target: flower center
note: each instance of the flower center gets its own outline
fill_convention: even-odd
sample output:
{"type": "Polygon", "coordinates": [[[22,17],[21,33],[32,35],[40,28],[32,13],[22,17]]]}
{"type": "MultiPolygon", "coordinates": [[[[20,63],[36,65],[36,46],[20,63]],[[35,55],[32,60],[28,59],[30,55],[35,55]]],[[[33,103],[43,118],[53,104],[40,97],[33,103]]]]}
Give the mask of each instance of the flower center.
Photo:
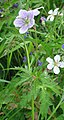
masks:
{"type": "Polygon", "coordinates": [[[54,16],[54,13],[50,14],[53,16],[54,16]]]}
{"type": "Polygon", "coordinates": [[[58,62],[54,62],[54,66],[58,66],[58,62]]]}
{"type": "Polygon", "coordinates": [[[30,21],[27,17],[25,20],[25,24],[27,25],[31,22],[30,21]]]}

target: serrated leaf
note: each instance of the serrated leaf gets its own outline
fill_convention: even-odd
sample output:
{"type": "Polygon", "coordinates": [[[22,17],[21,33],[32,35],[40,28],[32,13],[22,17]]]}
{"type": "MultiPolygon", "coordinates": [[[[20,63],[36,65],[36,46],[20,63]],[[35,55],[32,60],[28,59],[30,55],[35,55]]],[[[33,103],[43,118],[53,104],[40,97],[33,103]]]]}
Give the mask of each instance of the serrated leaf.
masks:
{"type": "Polygon", "coordinates": [[[40,102],[41,102],[39,115],[40,113],[42,116],[42,120],[45,118],[46,118],[48,111],[48,109],[51,104],[50,98],[47,92],[43,90],[42,91],[40,97],[40,102]]]}

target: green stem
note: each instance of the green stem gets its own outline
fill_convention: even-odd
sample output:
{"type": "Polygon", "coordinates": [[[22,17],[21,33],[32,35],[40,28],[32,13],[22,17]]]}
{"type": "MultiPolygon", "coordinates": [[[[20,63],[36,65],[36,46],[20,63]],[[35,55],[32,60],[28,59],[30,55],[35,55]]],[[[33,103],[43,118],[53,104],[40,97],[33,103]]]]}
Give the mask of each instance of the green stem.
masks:
{"type": "Polygon", "coordinates": [[[30,64],[29,55],[28,50],[26,44],[25,45],[27,55],[28,65],[29,71],[30,69],[30,64]]]}
{"type": "Polygon", "coordinates": [[[51,118],[54,114],[61,104],[63,100],[62,98],[52,113],[47,120],[50,120],[51,118]]]}
{"type": "Polygon", "coordinates": [[[34,120],[34,97],[32,95],[32,120],[34,120]]]}
{"type": "MultiPolygon", "coordinates": [[[[30,66],[29,53],[27,47],[25,43],[25,40],[24,42],[27,55],[28,65],[29,70],[30,70],[30,66]]],[[[34,97],[32,95],[32,120],[34,120],[34,97]]]]}
{"type": "Polygon", "coordinates": [[[48,11],[50,8],[50,0],[48,0],[48,11]]]}
{"type": "MultiPolygon", "coordinates": [[[[34,97],[32,95],[32,120],[34,120],[34,97]]],[[[29,55],[28,50],[26,44],[25,45],[27,55],[28,63],[29,70],[30,70],[30,66],[29,55]]]]}
{"type": "MultiPolygon", "coordinates": [[[[32,120],[34,120],[34,97],[32,95],[32,120]]],[[[30,63],[28,50],[26,44],[25,45],[27,55],[28,63],[29,71],[30,69],[30,63]]]]}
{"type": "Polygon", "coordinates": [[[28,67],[30,71],[30,65],[29,54],[26,43],[25,43],[24,39],[22,39],[24,43],[26,51],[28,63],[28,67]]]}

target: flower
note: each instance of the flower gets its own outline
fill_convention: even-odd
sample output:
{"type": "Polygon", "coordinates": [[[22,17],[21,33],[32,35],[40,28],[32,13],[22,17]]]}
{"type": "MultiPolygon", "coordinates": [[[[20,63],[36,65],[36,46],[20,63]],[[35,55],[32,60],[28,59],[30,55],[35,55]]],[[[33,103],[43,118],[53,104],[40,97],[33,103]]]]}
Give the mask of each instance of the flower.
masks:
{"type": "Polygon", "coordinates": [[[0,18],[4,16],[3,14],[4,8],[2,9],[0,9],[0,18]]]}
{"type": "Polygon", "coordinates": [[[63,50],[64,48],[64,43],[62,46],[63,50]]]}
{"type": "Polygon", "coordinates": [[[18,7],[18,3],[14,3],[16,4],[13,4],[12,8],[17,8],[18,7]]]}
{"type": "Polygon", "coordinates": [[[43,24],[41,25],[45,25],[46,19],[45,17],[41,17],[40,20],[40,22],[43,24]]]}
{"type": "Polygon", "coordinates": [[[48,12],[49,16],[47,18],[47,22],[50,18],[50,21],[53,21],[54,20],[54,16],[58,15],[58,12],[59,8],[57,8],[53,11],[52,9],[48,12]]]}
{"type": "Polygon", "coordinates": [[[58,16],[63,16],[63,13],[59,12],[58,11],[58,16]]]}
{"type": "Polygon", "coordinates": [[[25,39],[29,36],[29,32],[26,32],[24,36],[24,40],[25,39]]]}
{"type": "Polygon", "coordinates": [[[23,62],[25,63],[27,60],[26,56],[23,57],[23,62]]]}
{"type": "Polygon", "coordinates": [[[59,67],[62,68],[64,68],[64,62],[62,61],[60,61],[60,55],[56,55],[54,58],[54,60],[49,57],[45,60],[49,63],[47,66],[48,69],[51,70],[53,69],[53,71],[55,74],[59,74],[60,70],[59,67]]]}
{"type": "Polygon", "coordinates": [[[42,17],[40,18],[41,22],[44,21],[46,21],[46,18],[44,17],[42,17]]]}
{"type": "Polygon", "coordinates": [[[30,56],[31,55],[34,53],[30,52],[30,56]]]}
{"type": "Polygon", "coordinates": [[[1,10],[0,8],[0,13],[3,12],[2,8],[1,10]]]}
{"type": "Polygon", "coordinates": [[[37,66],[42,66],[42,63],[39,59],[37,63],[39,65],[37,66]]]}
{"type": "Polygon", "coordinates": [[[44,8],[42,7],[41,7],[33,10],[28,10],[30,11],[22,10],[22,8],[19,12],[19,16],[15,17],[17,18],[15,19],[13,25],[14,23],[15,27],[19,27],[20,29],[19,30],[20,34],[22,34],[26,33],[29,28],[32,28],[35,23],[34,16],[36,16],[41,13],[40,12],[38,9],[44,8]]]}

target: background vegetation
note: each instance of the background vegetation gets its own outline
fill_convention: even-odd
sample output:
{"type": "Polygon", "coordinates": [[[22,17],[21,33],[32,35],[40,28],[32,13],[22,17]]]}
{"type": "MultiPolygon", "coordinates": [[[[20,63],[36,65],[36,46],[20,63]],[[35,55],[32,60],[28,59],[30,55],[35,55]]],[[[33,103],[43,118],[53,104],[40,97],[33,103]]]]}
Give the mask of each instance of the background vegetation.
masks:
{"type": "Polygon", "coordinates": [[[49,55],[52,58],[57,54],[61,55],[61,59],[64,60],[64,49],[61,47],[64,43],[64,16],[62,17],[56,17],[54,21],[53,22],[47,21],[43,26],[40,21],[41,16],[43,16],[47,19],[49,9],[53,9],[53,10],[57,7],[59,7],[59,10],[64,13],[64,0],[0,0],[0,120],[64,120],[64,69],[62,69],[60,73],[57,75],[54,74],[53,71],[48,71],[47,68],[47,64],[46,59],[49,55]],[[18,14],[18,13],[20,9],[24,9],[29,10],[29,8],[34,9],[40,7],[40,6],[44,6],[44,11],[42,8],[40,11],[40,15],[37,16],[39,17],[35,17],[36,25],[31,29],[30,29],[28,33],[21,35],[18,30],[13,24],[13,22],[18,14]]]}

